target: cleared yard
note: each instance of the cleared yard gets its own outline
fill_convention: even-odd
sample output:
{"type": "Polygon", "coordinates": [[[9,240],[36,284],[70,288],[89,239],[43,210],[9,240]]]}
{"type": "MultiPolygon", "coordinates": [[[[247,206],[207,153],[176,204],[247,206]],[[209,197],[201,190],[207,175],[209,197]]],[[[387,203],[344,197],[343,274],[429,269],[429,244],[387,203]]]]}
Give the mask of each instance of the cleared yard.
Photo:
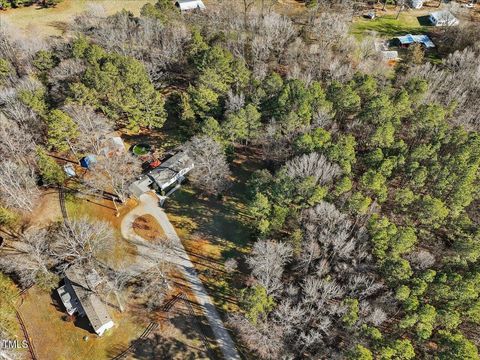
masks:
{"type": "Polygon", "coordinates": [[[146,3],[154,3],[155,0],[92,0],[88,1],[84,0],[65,0],[54,8],[43,8],[35,6],[14,9],[10,9],[6,11],[0,12],[0,18],[5,19],[23,31],[27,35],[34,35],[37,37],[58,36],[62,35],[65,31],[69,22],[73,20],[76,15],[86,10],[91,6],[100,6],[104,8],[105,14],[110,15],[123,9],[131,12],[136,15],[139,15],[141,7],[146,3]]]}
{"type": "Polygon", "coordinates": [[[246,191],[246,182],[258,167],[260,160],[256,159],[254,154],[247,155],[241,153],[234,161],[231,166],[233,177],[233,185],[222,201],[212,198],[206,198],[198,195],[198,191],[186,185],[173,195],[166,203],[166,212],[180,237],[205,286],[216,305],[222,310],[226,312],[238,309],[237,298],[241,287],[242,273],[246,270],[243,257],[249,250],[251,235],[250,229],[246,226],[248,219],[243,205],[246,191]],[[224,264],[226,260],[232,258],[238,261],[238,271],[229,274],[226,270],[224,264]]]}
{"type": "Polygon", "coordinates": [[[106,333],[103,337],[99,337],[83,328],[70,321],[64,321],[65,312],[62,307],[57,307],[50,294],[35,288],[28,291],[23,303],[19,309],[38,354],[39,359],[60,360],[97,360],[111,358],[129,345],[130,341],[138,337],[146,325],[146,321],[140,319],[134,315],[135,311],[122,313],[114,311],[109,307],[109,311],[116,326],[106,333]],[[86,335],[88,339],[84,340],[86,335]]]}
{"type": "Polygon", "coordinates": [[[396,14],[391,12],[383,13],[379,12],[377,19],[371,20],[360,18],[356,19],[351,30],[352,34],[359,38],[366,36],[370,32],[376,32],[381,38],[389,38],[410,33],[417,34],[425,33],[429,31],[429,27],[421,24],[421,21],[424,25],[424,18],[428,13],[428,11],[409,11],[401,13],[398,19],[396,19],[396,14]]]}
{"type": "Polygon", "coordinates": [[[107,261],[113,265],[129,264],[135,261],[137,255],[135,246],[122,238],[120,234],[120,224],[123,216],[136,206],[135,200],[129,200],[125,205],[120,208],[120,214],[117,218],[115,206],[112,201],[88,196],[76,196],[70,193],[66,198],[66,204],[67,212],[70,218],[88,217],[96,220],[100,220],[108,222],[112,225],[117,236],[113,253],[109,253],[105,255],[107,261]]]}

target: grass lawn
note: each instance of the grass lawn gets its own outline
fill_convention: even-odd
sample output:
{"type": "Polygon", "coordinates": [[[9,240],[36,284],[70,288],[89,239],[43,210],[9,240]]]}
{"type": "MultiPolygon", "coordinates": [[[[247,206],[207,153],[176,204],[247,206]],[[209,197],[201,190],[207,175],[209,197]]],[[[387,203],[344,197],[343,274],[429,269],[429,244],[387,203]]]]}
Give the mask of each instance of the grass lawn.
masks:
{"type": "Polygon", "coordinates": [[[361,17],[356,18],[352,25],[351,32],[358,40],[368,35],[369,32],[376,32],[380,37],[389,39],[393,37],[410,33],[416,34],[427,33],[432,27],[428,26],[428,22],[426,19],[432,10],[427,9],[415,10],[410,10],[401,12],[399,18],[396,20],[397,15],[395,9],[391,9],[384,12],[380,11],[377,11],[377,18],[373,20],[366,19],[361,17]]]}
{"type": "Polygon", "coordinates": [[[72,322],[63,321],[64,310],[56,307],[50,294],[34,287],[28,291],[24,301],[19,310],[25,322],[27,329],[37,351],[39,359],[60,360],[96,360],[112,358],[129,345],[130,341],[138,337],[146,325],[146,321],[141,321],[129,312],[121,313],[114,311],[110,308],[109,312],[116,326],[107,332],[103,337],[99,337],[76,325],[72,322]],[[88,340],[84,340],[84,336],[88,336],[88,340]]]}
{"type": "Polygon", "coordinates": [[[123,239],[120,233],[120,227],[123,216],[136,206],[136,202],[130,199],[125,205],[120,208],[120,214],[117,218],[115,208],[112,201],[81,195],[67,194],[66,199],[66,206],[68,215],[71,219],[84,217],[88,217],[94,220],[99,220],[109,222],[113,227],[116,237],[115,246],[112,253],[105,254],[106,261],[114,267],[118,265],[131,263],[135,261],[137,252],[135,246],[123,239]]]}
{"type": "Polygon", "coordinates": [[[59,36],[63,34],[67,27],[68,23],[72,21],[76,15],[88,9],[90,5],[99,5],[103,7],[107,16],[123,9],[130,11],[136,15],[139,15],[141,7],[147,2],[154,3],[155,0],[65,0],[54,8],[41,8],[34,6],[7,10],[0,13],[0,17],[7,20],[12,24],[23,31],[27,35],[33,35],[41,37],[54,36],[59,36]]]}
{"type": "Polygon", "coordinates": [[[248,253],[252,238],[244,208],[246,187],[246,182],[254,171],[259,167],[259,161],[254,159],[252,155],[239,155],[231,166],[233,177],[233,185],[222,200],[200,196],[197,190],[186,184],[165,203],[167,215],[176,229],[202,280],[217,306],[224,311],[228,312],[237,309],[237,300],[241,286],[242,273],[246,270],[245,265],[242,261],[244,255],[248,253]],[[239,263],[238,273],[229,274],[225,271],[224,261],[230,258],[235,258],[239,263]]]}
{"type": "MultiPolygon", "coordinates": [[[[146,340],[141,343],[135,352],[134,358],[157,359],[206,359],[205,350],[201,341],[198,326],[202,326],[202,331],[206,334],[214,353],[217,346],[206,319],[202,314],[196,313],[194,317],[190,315],[182,302],[178,303],[168,314],[161,311],[154,312],[147,309],[142,305],[146,300],[141,297],[127,297],[127,315],[132,317],[132,321],[141,323],[145,328],[145,322],[152,321],[159,323],[160,328],[146,340]]],[[[108,254],[104,261],[115,264],[120,264],[124,262],[131,263],[137,260],[135,246],[122,238],[119,233],[119,229],[122,217],[136,205],[136,201],[129,201],[120,210],[120,216],[116,218],[114,206],[110,201],[86,196],[79,194],[69,194],[66,198],[66,206],[70,218],[76,218],[84,216],[109,222],[118,233],[114,251],[108,254]]],[[[135,222],[135,232],[148,239],[154,239],[161,238],[164,234],[163,230],[153,217],[146,215],[138,218],[135,222]]],[[[109,345],[109,351],[101,347],[96,347],[91,350],[97,357],[83,357],[87,359],[108,359],[121,352],[126,346],[121,343],[109,345]]],[[[194,298],[185,280],[178,274],[172,274],[173,286],[166,298],[183,291],[190,299],[194,298]]],[[[119,328],[113,331],[114,338],[119,328]]],[[[194,305],[195,311],[199,310],[194,305]]],[[[42,308],[42,312],[48,311],[42,308]]],[[[127,340],[127,346],[131,340],[127,340]]],[[[119,316],[124,315],[118,312],[119,316]]]]}

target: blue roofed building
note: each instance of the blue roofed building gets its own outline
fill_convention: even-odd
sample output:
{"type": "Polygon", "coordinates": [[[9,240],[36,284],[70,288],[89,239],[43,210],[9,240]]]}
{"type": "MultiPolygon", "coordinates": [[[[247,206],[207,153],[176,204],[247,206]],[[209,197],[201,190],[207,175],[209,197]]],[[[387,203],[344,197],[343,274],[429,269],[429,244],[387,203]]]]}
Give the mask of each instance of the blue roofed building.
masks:
{"type": "Polygon", "coordinates": [[[435,45],[430,38],[426,35],[416,35],[408,34],[406,35],[397,37],[393,39],[393,43],[398,46],[407,47],[413,44],[417,43],[421,44],[427,48],[433,48],[436,46],[435,45]]]}

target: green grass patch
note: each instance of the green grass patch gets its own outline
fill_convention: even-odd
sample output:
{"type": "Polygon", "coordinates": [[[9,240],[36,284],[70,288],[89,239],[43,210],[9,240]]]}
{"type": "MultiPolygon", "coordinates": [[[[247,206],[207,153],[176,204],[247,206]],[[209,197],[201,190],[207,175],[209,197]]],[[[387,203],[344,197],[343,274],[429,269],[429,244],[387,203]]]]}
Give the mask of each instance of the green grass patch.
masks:
{"type": "Polygon", "coordinates": [[[361,18],[355,21],[352,26],[351,32],[356,38],[360,40],[369,34],[369,32],[375,32],[383,38],[391,38],[409,33],[416,34],[420,34],[428,32],[428,27],[421,25],[420,20],[422,18],[408,13],[401,13],[398,19],[396,19],[396,15],[386,15],[378,17],[374,20],[370,20],[361,18]]]}
{"type": "Polygon", "coordinates": [[[109,313],[116,325],[113,329],[109,330],[103,337],[99,337],[77,326],[73,321],[64,321],[65,313],[62,307],[54,307],[51,294],[34,287],[30,289],[19,310],[23,317],[30,336],[38,353],[39,359],[78,360],[85,359],[96,360],[110,359],[128,346],[143,330],[145,326],[145,320],[138,319],[133,312],[120,313],[109,307],[109,313]],[[83,339],[87,336],[88,340],[83,339]]]}

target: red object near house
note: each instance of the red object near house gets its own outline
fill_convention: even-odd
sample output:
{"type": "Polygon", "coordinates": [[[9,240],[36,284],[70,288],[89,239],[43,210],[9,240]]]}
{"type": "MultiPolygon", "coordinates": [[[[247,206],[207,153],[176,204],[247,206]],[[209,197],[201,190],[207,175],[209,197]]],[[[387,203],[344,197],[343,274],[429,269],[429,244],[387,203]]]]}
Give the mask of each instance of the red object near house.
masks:
{"type": "Polygon", "coordinates": [[[149,167],[153,169],[159,166],[160,166],[161,162],[161,161],[157,159],[149,163],[149,167]]]}

